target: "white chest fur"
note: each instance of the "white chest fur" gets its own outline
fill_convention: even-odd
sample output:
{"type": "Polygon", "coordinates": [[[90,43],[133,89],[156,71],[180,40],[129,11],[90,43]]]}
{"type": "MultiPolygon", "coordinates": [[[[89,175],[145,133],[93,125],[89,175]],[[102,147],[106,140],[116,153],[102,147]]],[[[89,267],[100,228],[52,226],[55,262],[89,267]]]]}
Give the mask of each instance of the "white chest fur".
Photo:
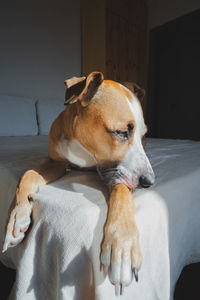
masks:
{"type": "Polygon", "coordinates": [[[77,141],[79,140],[74,139],[73,141],[69,142],[65,139],[63,137],[58,144],[56,150],[57,152],[60,156],[61,157],[68,160],[70,162],[80,167],[91,167],[96,165],[96,160],[94,156],[77,141]]]}

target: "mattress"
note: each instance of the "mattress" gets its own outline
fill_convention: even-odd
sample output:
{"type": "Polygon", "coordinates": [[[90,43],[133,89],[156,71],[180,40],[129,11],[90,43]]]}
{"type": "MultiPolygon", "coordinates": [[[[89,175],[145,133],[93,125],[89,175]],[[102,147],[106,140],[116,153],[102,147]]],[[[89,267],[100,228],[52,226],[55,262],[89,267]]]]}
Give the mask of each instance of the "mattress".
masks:
{"type": "MultiPolygon", "coordinates": [[[[4,254],[0,253],[0,259],[5,265],[17,269],[17,275],[10,299],[30,300],[37,299],[68,299],[87,299],[110,300],[115,299],[114,288],[106,277],[99,270],[99,259],[100,245],[103,234],[103,225],[106,220],[108,192],[96,173],[90,171],[86,172],[73,170],[61,179],[39,189],[33,211],[33,224],[24,241],[16,247],[10,249],[4,254]]],[[[138,189],[133,195],[136,205],[136,221],[140,234],[140,242],[143,255],[143,262],[139,275],[139,283],[133,281],[124,291],[123,299],[128,300],[136,299],[140,300],[173,299],[174,287],[182,269],[187,264],[200,261],[200,151],[200,142],[175,140],[148,139],[146,149],[147,154],[153,167],[156,177],[155,185],[148,189],[138,189]]],[[[0,137],[0,243],[3,244],[4,232],[9,207],[12,201],[18,179],[25,170],[35,167],[47,156],[47,146],[48,142],[46,136],[35,136],[31,137],[0,137]]]]}

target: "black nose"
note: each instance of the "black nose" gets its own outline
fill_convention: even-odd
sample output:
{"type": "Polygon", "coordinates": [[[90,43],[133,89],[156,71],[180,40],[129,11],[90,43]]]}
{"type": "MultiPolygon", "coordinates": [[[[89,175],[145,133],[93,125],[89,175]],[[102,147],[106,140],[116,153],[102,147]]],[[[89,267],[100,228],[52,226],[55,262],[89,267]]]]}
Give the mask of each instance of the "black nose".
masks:
{"type": "Polygon", "coordinates": [[[145,175],[147,176],[141,175],[139,179],[139,184],[140,182],[141,187],[146,188],[147,188],[154,184],[155,180],[155,176],[153,175],[145,175]]]}

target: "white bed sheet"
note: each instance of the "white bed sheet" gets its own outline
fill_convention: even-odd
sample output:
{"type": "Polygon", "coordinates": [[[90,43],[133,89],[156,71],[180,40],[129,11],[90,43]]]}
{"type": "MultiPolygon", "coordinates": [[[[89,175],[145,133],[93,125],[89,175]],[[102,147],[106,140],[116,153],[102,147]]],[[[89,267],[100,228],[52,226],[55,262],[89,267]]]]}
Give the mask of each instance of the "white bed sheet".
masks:
{"type": "MultiPolygon", "coordinates": [[[[6,265],[17,269],[17,277],[10,299],[29,300],[39,299],[66,300],[92,299],[107,300],[117,299],[114,294],[114,288],[99,270],[99,254],[102,237],[102,230],[107,210],[106,199],[109,193],[95,172],[87,172],[73,171],[61,179],[39,190],[33,212],[33,225],[24,242],[14,248],[9,248],[5,254],[0,254],[1,261],[6,265]]],[[[143,261],[142,267],[139,273],[139,283],[133,281],[125,290],[124,295],[119,299],[132,300],[164,300],[173,299],[173,295],[175,284],[183,267],[187,264],[200,261],[200,142],[149,139],[146,149],[156,175],[156,182],[153,188],[137,190],[134,195],[136,206],[136,220],[139,230],[143,261]]],[[[8,209],[13,197],[18,178],[25,170],[33,167],[40,163],[47,153],[47,137],[37,136],[39,137],[0,137],[0,243],[2,244],[8,209]]]]}

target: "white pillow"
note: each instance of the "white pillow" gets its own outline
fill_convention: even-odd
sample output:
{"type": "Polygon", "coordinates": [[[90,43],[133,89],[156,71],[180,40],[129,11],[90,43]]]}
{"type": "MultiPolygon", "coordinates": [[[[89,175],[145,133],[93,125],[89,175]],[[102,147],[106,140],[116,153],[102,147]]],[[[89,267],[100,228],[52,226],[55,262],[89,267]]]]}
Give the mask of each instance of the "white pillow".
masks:
{"type": "Polygon", "coordinates": [[[47,135],[49,134],[50,128],[53,122],[57,117],[65,108],[64,103],[64,99],[60,100],[61,99],[39,99],[36,104],[37,110],[38,122],[39,130],[39,134],[42,135],[47,135]]]}
{"type": "Polygon", "coordinates": [[[33,99],[25,98],[16,96],[0,95],[0,136],[17,136],[38,135],[38,129],[36,115],[36,110],[35,103],[33,99]]]}

